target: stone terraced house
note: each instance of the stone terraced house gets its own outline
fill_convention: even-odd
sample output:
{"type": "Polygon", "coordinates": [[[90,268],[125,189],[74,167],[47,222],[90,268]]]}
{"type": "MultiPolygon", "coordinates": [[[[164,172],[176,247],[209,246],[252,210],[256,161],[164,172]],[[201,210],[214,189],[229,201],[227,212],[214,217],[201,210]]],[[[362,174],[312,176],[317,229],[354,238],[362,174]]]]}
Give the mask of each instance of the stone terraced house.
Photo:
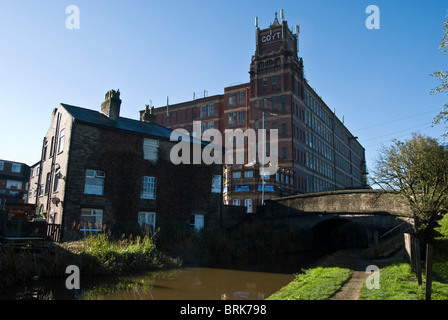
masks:
{"type": "Polygon", "coordinates": [[[121,102],[119,91],[112,90],[106,93],[105,100],[101,106],[101,112],[61,103],[52,113],[50,126],[44,139],[41,160],[32,167],[36,174],[29,180],[36,192],[32,192],[28,202],[36,204],[38,212],[46,217],[49,226],[53,226],[51,236],[58,241],[65,241],[82,238],[85,232],[99,232],[116,228],[121,223],[137,223],[153,232],[166,222],[181,221],[189,224],[195,229],[219,227],[222,205],[222,164],[174,165],[170,160],[170,151],[175,142],[169,140],[172,130],[155,123],[151,110],[147,108],[140,121],[119,117],[121,102]]]}

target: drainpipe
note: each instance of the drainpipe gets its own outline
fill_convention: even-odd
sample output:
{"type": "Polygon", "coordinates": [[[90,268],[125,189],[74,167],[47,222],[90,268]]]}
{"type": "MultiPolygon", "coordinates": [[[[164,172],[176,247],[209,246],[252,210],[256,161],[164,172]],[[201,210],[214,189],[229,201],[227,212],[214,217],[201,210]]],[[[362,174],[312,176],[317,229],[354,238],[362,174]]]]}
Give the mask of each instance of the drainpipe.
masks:
{"type": "Polygon", "coordinates": [[[57,115],[57,120],[54,138],[53,143],[54,141],[53,146],[51,146],[53,154],[52,159],[50,171],[50,178],[49,183],[50,185],[48,189],[47,201],[47,205],[46,208],[48,213],[50,209],[51,198],[53,191],[53,186],[55,167],[57,154],[56,145],[59,145],[58,144],[60,125],[61,114],[59,112],[57,115]]]}

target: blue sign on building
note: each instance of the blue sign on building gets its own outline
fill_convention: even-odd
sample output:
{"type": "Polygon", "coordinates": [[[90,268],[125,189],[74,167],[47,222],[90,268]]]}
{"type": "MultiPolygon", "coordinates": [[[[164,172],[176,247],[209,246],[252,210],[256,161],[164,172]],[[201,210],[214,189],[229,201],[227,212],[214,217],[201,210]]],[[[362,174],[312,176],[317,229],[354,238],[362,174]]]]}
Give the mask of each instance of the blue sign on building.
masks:
{"type": "Polygon", "coordinates": [[[234,191],[250,191],[250,186],[248,185],[236,185],[234,189],[234,191]]]}
{"type": "MultiPolygon", "coordinates": [[[[265,185],[264,190],[267,191],[274,191],[274,186],[272,185],[265,185]]],[[[262,191],[262,185],[258,185],[258,191],[262,191]]]]}

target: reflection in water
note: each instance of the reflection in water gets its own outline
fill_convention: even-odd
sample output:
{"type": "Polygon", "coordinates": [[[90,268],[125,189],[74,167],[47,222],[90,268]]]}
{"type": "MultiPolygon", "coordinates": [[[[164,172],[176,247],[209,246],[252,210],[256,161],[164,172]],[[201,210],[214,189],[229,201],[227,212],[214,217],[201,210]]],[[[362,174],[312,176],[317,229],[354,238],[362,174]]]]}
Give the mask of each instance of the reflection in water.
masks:
{"type": "Polygon", "coordinates": [[[137,277],[122,278],[114,284],[96,287],[84,292],[83,299],[132,300],[218,300],[222,299],[231,300],[238,300],[242,299],[259,300],[264,299],[294,279],[293,275],[230,270],[207,268],[188,268],[179,270],[144,274],[137,277]]]}
{"type": "Polygon", "coordinates": [[[65,279],[60,279],[53,281],[35,281],[29,285],[18,288],[9,288],[0,295],[0,299],[51,300],[67,300],[78,299],[101,300],[218,300],[222,299],[229,300],[240,300],[244,299],[259,300],[266,298],[293,280],[294,276],[290,274],[269,273],[205,268],[187,268],[177,270],[150,272],[128,277],[112,278],[98,278],[89,281],[81,279],[81,291],[69,290],[65,288],[65,279]]]}

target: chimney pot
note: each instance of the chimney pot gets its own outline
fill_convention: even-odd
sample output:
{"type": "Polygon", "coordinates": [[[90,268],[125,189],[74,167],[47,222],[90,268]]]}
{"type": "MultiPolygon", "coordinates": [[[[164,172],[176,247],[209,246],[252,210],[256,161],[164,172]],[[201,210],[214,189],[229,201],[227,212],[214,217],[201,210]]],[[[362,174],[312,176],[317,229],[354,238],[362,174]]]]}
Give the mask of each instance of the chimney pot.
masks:
{"type": "Polygon", "coordinates": [[[119,118],[121,102],[119,88],[117,91],[113,90],[108,91],[105,95],[105,99],[103,103],[101,105],[101,112],[106,115],[109,119],[116,121],[119,118]]]}

